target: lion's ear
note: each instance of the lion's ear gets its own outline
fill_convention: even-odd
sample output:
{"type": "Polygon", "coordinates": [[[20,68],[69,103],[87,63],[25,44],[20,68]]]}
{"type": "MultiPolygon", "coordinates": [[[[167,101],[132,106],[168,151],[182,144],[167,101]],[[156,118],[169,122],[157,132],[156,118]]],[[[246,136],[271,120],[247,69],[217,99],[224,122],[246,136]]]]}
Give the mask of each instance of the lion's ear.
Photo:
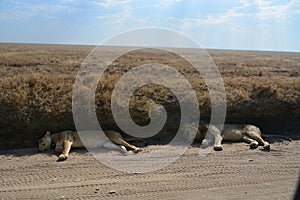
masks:
{"type": "Polygon", "coordinates": [[[50,131],[46,131],[46,132],[45,136],[49,137],[50,135],[50,131]]]}

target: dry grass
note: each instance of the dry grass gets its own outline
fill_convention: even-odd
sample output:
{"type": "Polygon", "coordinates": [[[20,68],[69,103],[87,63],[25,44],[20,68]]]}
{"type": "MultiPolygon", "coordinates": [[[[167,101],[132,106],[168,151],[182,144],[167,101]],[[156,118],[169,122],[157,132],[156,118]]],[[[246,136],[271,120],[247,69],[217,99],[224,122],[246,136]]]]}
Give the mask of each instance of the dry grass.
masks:
{"type": "MultiPolygon", "coordinates": [[[[39,45],[0,44],[0,149],[23,147],[32,147],[45,130],[58,131],[68,129],[75,129],[72,116],[72,90],[76,75],[84,59],[93,47],[87,46],[39,45]]],[[[278,132],[284,129],[296,129],[300,118],[300,53],[290,53],[231,51],[209,51],[218,66],[224,80],[227,98],[227,122],[253,123],[260,126],[265,130],[275,131],[275,124],[278,132]]],[[[196,92],[201,112],[201,119],[208,120],[210,116],[210,98],[204,81],[195,70],[186,61],[178,61],[177,57],[171,54],[159,52],[151,50],[134,54],[129,54],[118,59],[106,71],[98,85],[96,95],[96,102],[98,118],[100,122],[104,127],[117,129],[113,120],[110,107],[110,98],[115,84],[123,74],[135,66],[155,61],[171,66],[176,69],[186,77],[196,92]]],[[[139,89],[131,99],[130,104],[130,109],[133,119],[140,125],[149,123],[148,111],[151,104],[150,99],[165,106],[174,118],[169,127],[165,131],[171,131],[177,127],[178,117],[178,100],[169,89],[158,85],[152,84],[139,89]]],[[[115,48],[107,48],[102,51],[108,56],[118,49],[115,48]]],[[[189,50],[188,54],[193,55],[193,50],[189,50]]],[[[122,105],[122,98],[118,104],[122,105]]]]}

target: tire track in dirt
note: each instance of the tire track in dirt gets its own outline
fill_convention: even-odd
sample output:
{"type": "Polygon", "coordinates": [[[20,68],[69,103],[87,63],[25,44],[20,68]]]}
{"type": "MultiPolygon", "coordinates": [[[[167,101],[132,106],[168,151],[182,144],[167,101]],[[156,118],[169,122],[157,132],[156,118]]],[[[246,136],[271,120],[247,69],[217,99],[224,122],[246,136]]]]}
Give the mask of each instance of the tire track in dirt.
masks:
{"type": "MultiPolygon", "coordinates": [[[[100,163],[84,150],[72,152],[70,158],[65,162],[55,162],[56,156],[47,155],[34,152],[28,155],[16,156],[5,154],[0,154],[0,199],[13,198],[30,198],[53,199],[67,198],[94,199],[129,199],[134,198],[141,199],[175,199],[197,199],[201,198],[212,199],[218,198],[227,199],[237,198],[242,199],[254,198],[259,199],[290,199],[295,189],[300,167],[300,141],[294,141],[286,145],[282,143],[274,143],[271,151],[250,150],[243,144],[224,144],[224,152],[212,152],[205,157],[199,157],[199,147],[192,147],[174,163],[169,166],[157,171],[143,174],[128,174],[114,170],[100,163]]],[[[146,150],[154,149],[158,147],[148,146],[146,150]]]]}

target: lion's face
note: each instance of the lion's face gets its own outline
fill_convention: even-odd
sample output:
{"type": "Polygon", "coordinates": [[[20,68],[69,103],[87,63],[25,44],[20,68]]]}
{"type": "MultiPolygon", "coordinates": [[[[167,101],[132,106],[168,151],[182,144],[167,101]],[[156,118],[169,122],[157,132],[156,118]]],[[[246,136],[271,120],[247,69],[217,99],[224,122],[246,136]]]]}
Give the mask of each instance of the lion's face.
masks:
{"type": "Polygon", "coordinates": [[[185,124],[182,130],[183,137],[186,142],[193,142],[196,136],[197,133],[198,135],[198,131],[199,131],[196,125],[192,124],[185,124]]]}
{"type": "Polygon", "coordinates": [[[44,137],[39,140],[38,149],[41,151],[45,151],[50,150],[51,146],[51,141],[50,132],[47,131],[44,137]]]}

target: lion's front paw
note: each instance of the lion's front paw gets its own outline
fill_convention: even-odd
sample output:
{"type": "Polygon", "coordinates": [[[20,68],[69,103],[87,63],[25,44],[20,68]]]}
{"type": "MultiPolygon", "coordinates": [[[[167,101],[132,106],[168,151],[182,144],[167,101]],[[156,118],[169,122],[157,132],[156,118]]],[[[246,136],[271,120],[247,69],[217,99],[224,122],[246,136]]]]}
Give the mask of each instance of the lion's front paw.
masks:
{"type": "Polygon", "coordinates": [[[121,153],[124,155],[128,155],[128,152],[126,148],[122,145],[121,144],[120,149],[121,153]]]}
{"type": "Polygon", "coordinates": [[[258,146],[258,142],[256,140],[255,142],[251,142],[250,145],[250,149],[256,149],[258,146]]]}
{"type": "Polygon", "coordinates": [[[222,151],[223,149],[222,145],[215,145],[214,148],[215,151],[222,151]]]}
{"type": "Polygon", "coordinates": [[[137,153],[142,151],[142,149],[141,148],[137,148],[132,151],[135,153],[137,153]]]}
{"type": "Polygon", "coordinates": [[[61,154],[58,158],[57,162],[58,161],[64,161],[69,157],[67,155],[61,154]]]}
{"type": "Polygon", "coordinates": [[[266,150],[270,150],[270,144],[266,142],[263,147],[265,151],[266,150]]]}

